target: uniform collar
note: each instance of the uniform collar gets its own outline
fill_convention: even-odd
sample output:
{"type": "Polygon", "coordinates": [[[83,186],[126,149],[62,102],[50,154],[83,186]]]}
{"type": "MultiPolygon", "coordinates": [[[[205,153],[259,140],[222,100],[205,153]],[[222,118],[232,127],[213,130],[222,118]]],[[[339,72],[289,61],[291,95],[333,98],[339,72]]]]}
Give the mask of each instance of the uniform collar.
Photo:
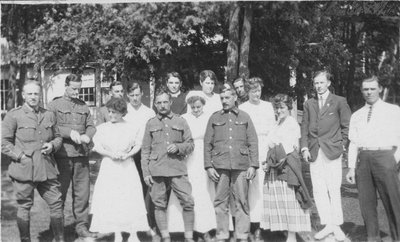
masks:
{"type": "Polygon", "coordinates": [[[170,118],[168,119],[172,119],[175,114],[171,111],[170,112],[170,113],[166,115],[162,115],[159,113],[157,113],[157,118],[160,120],[164,118],[165,117],[170,118]]]}
{"type": "Polygon", "coordinates": [[[22,109],[27,113],[32,112],[30,113],[34,113],[36,114],[41,111],[41,107],[39,105],[36,111],[35,109],[34,109],[29,106],[28,104],[24,103],[24,106],[23,104],[22,109]]]}
{"type": "Polygon", "coordinates": [[[238,115],[239,111],[238,107],[236,106],[235,105],[232,109],[228,110],[226,110],[222,109],[220,113],[222,114],[231,112],[237,115],[238,115]]]}

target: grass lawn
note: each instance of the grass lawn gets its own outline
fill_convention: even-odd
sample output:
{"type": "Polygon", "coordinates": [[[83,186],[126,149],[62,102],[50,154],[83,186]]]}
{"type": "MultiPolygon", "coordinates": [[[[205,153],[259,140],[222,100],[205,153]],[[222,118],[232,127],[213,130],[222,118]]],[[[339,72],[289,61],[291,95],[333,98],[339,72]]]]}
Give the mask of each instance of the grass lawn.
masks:
{"type": "MultiPolygon", "coordinates": [[[[2,155],[1,168],[1,183],[2,187],[1,194],[1,241],[19,241],[19,234],[16,223],[16,204],[11,182],[7,174],[8,162],[2,155]]],[[[342,192],[342,201],[344,213],[344,223],[342,228],[348,237],[347,241],[366,241],[366,233],[360,213],[357,197],[357,191],[354,185],[349,184],[343,179],[342,192]]],[[[41,198],[35,190],[35,198],[34,205],[31,211],[31,235],[32,241],[51,241],[51,231],[48,230],[49,226],[49,210],[45,202],[41,198]]],[[[73,218],[71,210],[71,198],[69,193],[67,199],[64,213],[65,219],[65,231],[66,241],[76,241],[73,224],[73,218]]],[[[312,210],[312,215],[313,231],[310,233],[300,233],[297,237],[297,241],[314,241],[313,235],[319,228],[319,219],[315,207],[312,210]]],[[[380,201],[379,202],[378,210],[381,235],[384,241],[390,241],[388,225],[386,219],[384,210],[380,201]]],[[[266,241],[285,241],[284,235],[278,232],[272,233],[269,231],[264,231],[263,235],[266,241]]],[[[91,192],[93,187],[97,174],[97,166],[93,165],[91,172],[91,192]]],[[[139,232],[138,234],[140,241],[152,241],[146,232],[139,232]]],[[[172,241],[183,241],[183,233],[176,233],[172,234],[172,241]]],[[[109,236],[97,241],[113,241],[113,236],[109,236]]],[[[335,241],[332,237],[324,239],[326,241],[335,241]]],[[[343,178],[347,170],[343,169],[343,178]]]]}

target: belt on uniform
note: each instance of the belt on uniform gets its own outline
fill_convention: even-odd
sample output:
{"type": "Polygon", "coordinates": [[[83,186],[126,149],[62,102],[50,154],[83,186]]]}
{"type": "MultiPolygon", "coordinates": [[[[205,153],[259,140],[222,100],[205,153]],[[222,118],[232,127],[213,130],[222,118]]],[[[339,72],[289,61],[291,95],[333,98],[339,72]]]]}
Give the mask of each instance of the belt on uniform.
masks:
{"type": "Polygon", "coordinates": [[[362,151],[384,151],[393,150],[394,148],[394,146],[385,146],[381,147],[360,147],[359,150],[362,151]]]}

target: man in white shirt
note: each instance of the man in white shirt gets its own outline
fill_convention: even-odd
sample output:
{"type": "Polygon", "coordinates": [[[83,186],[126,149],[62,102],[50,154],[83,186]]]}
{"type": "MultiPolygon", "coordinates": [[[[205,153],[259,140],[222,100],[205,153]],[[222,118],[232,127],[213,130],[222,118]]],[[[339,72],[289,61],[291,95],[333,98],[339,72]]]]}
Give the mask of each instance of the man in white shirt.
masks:
{"type": "MultiPolygon", "coordinates": [[[[143,139],[145,127],[148,120],[155,116],[155,112],[151,109],[142,103],[143,90],[138,82],[133,82],[128,85],[127,91],[127,95],[129,102],[127,106],[127,113],[124,118],[128,122],[139,129],[138,134],[140,141],[144,140],[143,139]]],[[[133,157],[137,169],[139,174],[142,186],[143,192],[147,213],[149,226],[151,229],[152,236],[156,236],[155,231],[156,226],[154,214],[154,206],[152,202],[149,194],[148,187],[144,181],[143,174],[141,166],[141,151],[138,151],[133,157]]]]}
{"type": "Polygon", "coordinates": [[[355,112],[351,118],[349,134],[350,143],[349,147],[348,162],[349,170],[346,176],[347,181],[352,184],[357,183],[360,207],[363,218],[366,226],[368,241],[381,241],[379,233],[379,227],[377,213],[377,190],[387,214],[391,235],[393,241],[400,241],[400,182],[398,178],[398,170],[397,166],[400,159],[400,109],[397,105],[393,105],[382,101],[379,96],[382,90],[379,80],[375,75],[362,81],[361,91],[366,102],[365,106],[355,112]]]}

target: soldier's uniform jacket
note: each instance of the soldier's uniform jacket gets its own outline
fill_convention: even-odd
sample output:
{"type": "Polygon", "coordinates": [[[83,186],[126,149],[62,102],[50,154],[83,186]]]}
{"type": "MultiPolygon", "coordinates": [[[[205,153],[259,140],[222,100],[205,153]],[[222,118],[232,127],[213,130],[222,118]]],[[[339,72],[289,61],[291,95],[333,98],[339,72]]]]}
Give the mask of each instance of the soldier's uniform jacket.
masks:
{"type": "Polygon", "coordinates": [[[70,139],[70,134],[73,129],[81,134],[86,134],[91,140],[94,135],[96,131],[92,117],[89,109],[85,102],[79,99],[74,98],[70,98],[66,96],[61,97],[57,98],[48,104],[48,109],[54,112],[56,116],[57,120],[57,125],[59,128],[62,139],[63,137],[63,142],[62,146],[55,155],[57,159],[57,157],[64,158],[68,157],[72,157],[87,156],[89,151],[88,145],[84,144],[77,144],[70,139]]]}
{"type": "Polygon", "coordinates": [[[2,128],[2,153],[7,156],[12,160],[8,170],[9,175],[16,180],[21,181],[27,181],[40,182],[49,179],[56,179],[59,173],[57,169],[53,154],[62,146],[62,140],[56,123],[56,119],[54,113],[39,107],[37,114],[25,104],[8,112],[3,121],[2,128]],[[48,142],[53,144],[53,149],[52,153],[48,155],[41,154],[41,149],[43,144],[48,142]],[[29,159],[20,160],[24,153],[29,159]]]}
{"type": "Polygon", "coordinates": [[[208,122],[204,139],[204,159],[205,169],[213,167],[217,169],[240,170],[246,170],[250,167],[259,168],[258,153],[258,140],[256,132],[250,116],[245,112],[235,107],[229,111],[220,110],[212,114],[208,122]]]}
{"type": "Polygon", "coordinates": [[[144,177],[151,175],[152,176],[167,176],[165,177],[187,175],[186,156],[192,152],[194,148],[194,145],[190,129],[185,119],[171,112],[166,116],[162,116],[158,114],[147,122],[141,149],[141,163],[144,177]],[[171,144],[175,144],[178,148],[178,153],[174,154],[167,154],[167,147],[171,144]]]}

